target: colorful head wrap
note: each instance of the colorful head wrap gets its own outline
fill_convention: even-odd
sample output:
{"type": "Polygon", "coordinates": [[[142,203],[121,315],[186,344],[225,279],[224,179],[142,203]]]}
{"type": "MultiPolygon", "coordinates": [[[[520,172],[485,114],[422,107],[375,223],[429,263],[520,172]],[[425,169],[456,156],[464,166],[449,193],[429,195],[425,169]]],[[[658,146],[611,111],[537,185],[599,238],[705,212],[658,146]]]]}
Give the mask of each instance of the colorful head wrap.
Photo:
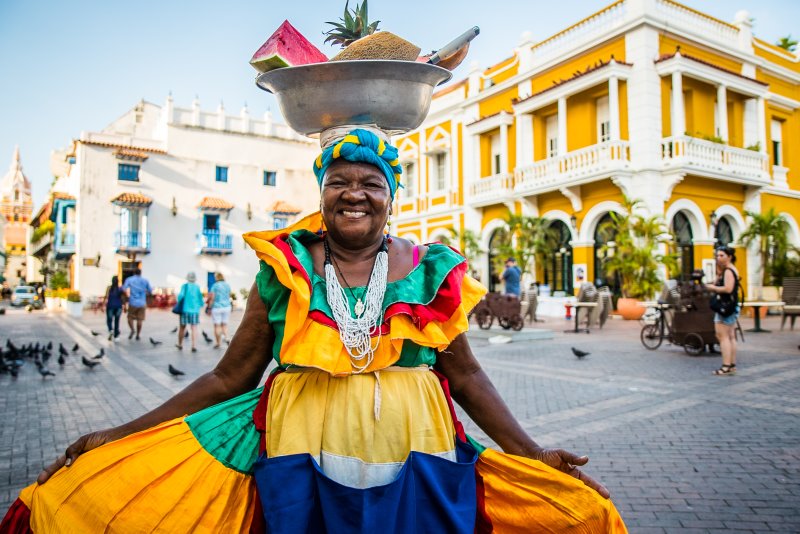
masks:
{"type": "Polygon", "coordinates": [[[324,175],[328,168],[335,160],[342,158],[351,162],[361,162],[371,164],[379,168],[386,178],[390,189],[392,200],[400,183],[400,177],[402,173],[402,168],[398,159],[398,149],[381,139],[374,133],[364,129],[358,128],[347,133],[344,137],[325,148],[315,161],[313,169],[321,188],[324,175]]]}

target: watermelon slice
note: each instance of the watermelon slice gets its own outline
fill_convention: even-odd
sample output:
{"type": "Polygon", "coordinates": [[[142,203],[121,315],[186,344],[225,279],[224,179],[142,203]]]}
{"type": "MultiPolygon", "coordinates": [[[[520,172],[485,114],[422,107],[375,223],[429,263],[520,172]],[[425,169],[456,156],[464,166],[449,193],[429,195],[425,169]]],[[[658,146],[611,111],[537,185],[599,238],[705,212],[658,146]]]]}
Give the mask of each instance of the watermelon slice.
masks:
{"type": "Polygon", "coordinates": [[[315,63],[325,62],[329,59],[286,20],[281,25],[256,52],[250,61],[251,65],[260,72],[265,72],[275,69],[290,66],[297,66],[315,63]]]}

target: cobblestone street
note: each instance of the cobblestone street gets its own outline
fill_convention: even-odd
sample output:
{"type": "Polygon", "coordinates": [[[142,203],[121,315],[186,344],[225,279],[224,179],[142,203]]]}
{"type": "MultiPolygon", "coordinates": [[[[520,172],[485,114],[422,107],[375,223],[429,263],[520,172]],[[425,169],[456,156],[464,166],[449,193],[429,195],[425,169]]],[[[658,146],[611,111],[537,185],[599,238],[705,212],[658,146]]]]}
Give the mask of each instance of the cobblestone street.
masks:
{"type": "MultiPolygon", "coordinates": [[[[639,325],[612,319],[602,331],[576,335],[561,333],[572,323],[552,318],[541,327],[555,330],[555,339],[492,345],[481,339],[473,338],[473,348],[494,383],[529,433],[542,445],[561,447],[591,456],[587,471],[607,485],[631,532],[800,532],[800,350],[800,331],[779,331],[779,318],[769,317],[763,322],[772,334],[746,334],[746,342],[739,346],[738,375],[717,378],[710,373],[720,365],[719,355],[690,357],[679,347],[664,345],[656,351],[646,351],[639,342],[639,325]],[[573,346],[591,352],[580,361],[569,350],[573,346]]],[[[81,345],[60,370],[54,356],[49,366],[58,376],[42,380],[31,363],[24,366],[16,380],[0,374],[0,407],[5,419],[0,434],[0,509],[4,512],[22,487],[34,480],[40,469],[82,433],[122,423],[151,409],[211,368],[223,352],[199,339],[197,354],[174,349],[176,318],[167,311],[149,311],[141,342],[127,340],[127,326],[117,343],[109,343],[102,334],[94,338],[89,331],[105,332],[103,315],[89,313],[79,322],[61,315],[13,310],[0,318],[0,343],[11,337],[17,345],[35,341],[81,345]],[[101,365],[91,371],[81,365],[80,355],[93,356],[102,346],[107,351],[101,365]],[[169,363],[187,373],[182,379],[173,379],[166,371],[169,363]],[[147,338],[151,337],[164,343],[154,347],[147,338]]],[[[466,420],[467,431],[483,443],[489,440],[466,420]]],[[[211,323],[204,316],[201,327],[211,335],[211,323]]],[[[242,312],[234,312],[233,327],[239,322],[242,312]]],[[[742,319],[743,328],[752,326],[752,319],[742,319]]]]}

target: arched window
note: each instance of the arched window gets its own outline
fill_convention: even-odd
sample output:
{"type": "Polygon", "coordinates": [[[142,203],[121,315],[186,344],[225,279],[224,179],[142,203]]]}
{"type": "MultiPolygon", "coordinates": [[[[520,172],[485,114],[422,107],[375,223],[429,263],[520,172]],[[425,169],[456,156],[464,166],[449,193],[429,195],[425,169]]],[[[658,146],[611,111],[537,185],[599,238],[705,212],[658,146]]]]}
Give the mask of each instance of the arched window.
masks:
{"type": "Polygon", "coordinates": [[[572,270],[573,259],[572,256],[572,248],[570,244],[571,234],[566,224],[560,220],[556,220],[549,227],[558,231],[559,239],[559,243],[557,247],[546,261],[544,272],[544,283],[550,286],[551,292],[562,291],[569,295],[573,295],[572,270]]]}
{"type": "Polygon", "coordinates": [[[716,246],[726,246],[733,242],[734,240],[732,227],[727,217],[723,217],[718,220],[715,229],[716,246]]]}
{"type": "Polygon", "coordinates": [[[693,235],[690,222],[687,216],[683,212],[679,211],[675,215],[672,221],[672,231],[676,240],[676,251],[679,256],[678,260],[679,272],[674,273],[674,277],[684,281],[690,280],[692,272],[694,268],[693,245],[693,235]]]}
{"type": "MultiPolygon", "coordinates": [[[[606,244],[612,245],[616,238],[616,229],[609,227],[609,223],[614,222],[609,212],[607,213],[598,221],[594,234],[594,283],[596,287],[608,286],[614,295],[621,296],[621,286],[619,276],[611,276],[606,273],[605,266],[605,258],[607,257],[603,252],[602,247],[606,244]]],[[[608,254],[613,253],[609,250],[608,254]]]]}

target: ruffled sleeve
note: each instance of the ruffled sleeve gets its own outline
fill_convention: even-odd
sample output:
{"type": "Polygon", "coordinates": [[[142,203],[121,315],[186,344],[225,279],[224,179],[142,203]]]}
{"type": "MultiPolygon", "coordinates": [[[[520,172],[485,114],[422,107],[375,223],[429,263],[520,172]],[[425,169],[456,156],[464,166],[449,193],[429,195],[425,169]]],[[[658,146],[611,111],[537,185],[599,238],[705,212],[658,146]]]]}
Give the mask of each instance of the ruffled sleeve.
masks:
{"type": "MultiPolygon", "coordinates": [[[[280,364],[319,368],[335,375],[353,374],[350,358],[340,340],[338,330],[326,298],[324,280],[314,274],[311,259],[303,243],[316,238],[313,232],[321,227],[321,216],[317,213],[282,231],[245,233],[245,239],[262,261],[262,268],[257,278],[259,292],[269,309],[269,319],[277,336],[274,355],[280,364]]],[[[405,278],[388,284],[384,301],[384,320],[372,341],[377,346],[372,364],[365,371],[371,372],[395,365],[416,347],[442,351],[458,336],[468,330],[467,315],[486,292],[485,288],[467,274],[467,261],[457,251],[440,244],[433,244],[416,267],[405,278]]]]}

